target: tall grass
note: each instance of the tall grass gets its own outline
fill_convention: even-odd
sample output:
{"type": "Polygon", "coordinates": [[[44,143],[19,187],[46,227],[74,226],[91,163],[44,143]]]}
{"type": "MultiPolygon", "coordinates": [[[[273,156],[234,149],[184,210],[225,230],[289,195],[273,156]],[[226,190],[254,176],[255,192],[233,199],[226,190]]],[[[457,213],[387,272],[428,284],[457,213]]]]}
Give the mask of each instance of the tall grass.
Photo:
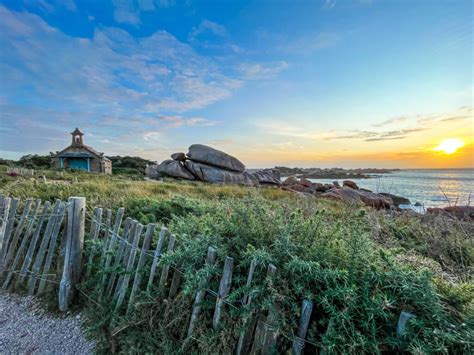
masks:
{"type": "Polygon", "coordinates": [[[4,180],[0,192],[22,197],[37,197],[49,200],[77,195],[86,196],[90,207],[97,205],[116,209],[122,206],[126,207],[126,215],[145,223],[165,223],[178,238],[178,249],[162,258],[161,264],[172,264],[184,273],[182,291],[177,299],[163,303],[159,288],[138,296],[139,306],[125,316],[118,314],[94,292],[95,279],[87,280],[81,287],[87,296],[82,299],[90,315],[91,332],[99,341],[99,350],[108,351],[171,353],[231,353],[246,318],[252,311],[261,312],[271,307],[279,312],[277,327],[280,333],[277,351],[283,351],[291,346],[291,336],[296,333],[299,307],[303,299],[311,299],[315,304],[306,349],[311,352],[324,350],[330,353],[380,353],[397,352],[426,353],[469,353],[473,351],[474,301],[474,288],[472,280],[474,224],[441,217],[421,216],[373,211],[315,198],[302,198],[277,189],[253,189],[234,186],[219,186],[196,183],[131,181],[123,178],[73,174],[63,177],[69,184],[44,184],[27,180],[4,180]],[[226,307],[222,330],[213,331],[209,323],[215,301],[209,296],[203,306],[203,317],[191,341],[183,342],[195,288],[204,275],[211,275],[210,289],[217,290],[219,280],[219,267],[202,270],[206,248],[210,245],[216,246],[219,266],[227,255],[234,258],[233,286],[228,301],[237,305],[244,293],[251,292],[253,296],[252,308],[226,307]],[[401,311],[409,311],[415,315],[402,338],[396,335],[396,322],[401,311]],[[255,259],[258,263],[258,273],[251,290],[244,287],[249,264],[255,259]],[[264,270],[270,262],[278,268],[273,280],[264,277],[264,270]]]}

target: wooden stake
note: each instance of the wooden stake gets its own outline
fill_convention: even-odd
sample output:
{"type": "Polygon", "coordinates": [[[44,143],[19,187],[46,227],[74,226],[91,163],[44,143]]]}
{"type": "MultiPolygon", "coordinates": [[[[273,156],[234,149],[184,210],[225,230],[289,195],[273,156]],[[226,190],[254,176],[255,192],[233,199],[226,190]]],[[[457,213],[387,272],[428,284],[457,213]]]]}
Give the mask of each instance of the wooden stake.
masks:
{"type": "Polygon", "coordinates": [[[233,263],[233,258],[229,257],[226,257],[222,276],[219,287],[218,296],[216,302],[215,310],[213,318],[213,328],[218,329],[220,325],[221,316],[225,298],[229,294],[231,286],[232,279],[233,263]]]}
{"type": "Polygon", "coordinates": [[[305,345],[304,340],[305,340],[313,308],[313,302],[307,300],[303,300],[302,304],[301,311],[298,328],[297,339],[294,340],[292,348],[293,354],[297,355],[301,354],[302,351],[305,345]]]}
{"type": "Polygon", "coordinates": [[[153,283],[156,270],[159,260],[161,256],[161,252],[168,229],[166,227],[162,227],[160,233],[156,248],[154,254],[153,260],[147,285],[147,291],[150,291],[151,287],[153,283]]]}
{"type": "Polygon", "coordinates": [[[147,255],[146,253],[149,251],[152,237],[154,233],[155,224],[148,224],[147,227],[143,243],[139,260],[137,266],[134,280],[129,300],[129,306],[133,301],[133,299],[136,293],[139,290],[143,276],[143,268],[145,264],[147,255]]]}
{"type": "Polygon", "coordinates": [[[81,272],[81,262],[83,249],[85,222],[86,199],[83,197],[69,197],[67,232],[66,237],[66,245],[62,276],[59,289],[59,308],[62,312],[68,310],[74,296],[76,283],[79,281],[81,272]]]}
{"type": "MultiPolygon", "coordinates": [[[[162,271],[161,276],[159,282],[159,287],[162,288],[164,287],[167,281],[170,267],[170,265],[164,265],[162,271]]],[[[168,247],[167,252],[168,253],[172,252],[174,250],[176,239],[176,235],[172,234],[169,239],[168,247]]]]}
{"type": "Polygon", "coordinates": [[[118,293],[118,297],[116,305],[116,309],[119,309],[125,298],[130,279],[134,266],[136,256],[140,238],[143,228],[143,224],[138,224],[136,228],[135,236],[133,241],[133,245],[130,251],[130,255],[128,261],[126,271],[120,288],[118,293]]]}
{"type": "MultiPolygon", "coordinates": [[[[209,278],[205,278],[200,282],[193,306],[192,313],[188,330],[187,335],[187,339],[191,337],[198,319],[201,309],[202,303],[205,297],[206,293],[205,289],[209,281],[209,278]]],[[[210,246],[208,249],[206,260],[206,265],[210,266],[214,264],[216,259],[216,249],[210,246]]]]}

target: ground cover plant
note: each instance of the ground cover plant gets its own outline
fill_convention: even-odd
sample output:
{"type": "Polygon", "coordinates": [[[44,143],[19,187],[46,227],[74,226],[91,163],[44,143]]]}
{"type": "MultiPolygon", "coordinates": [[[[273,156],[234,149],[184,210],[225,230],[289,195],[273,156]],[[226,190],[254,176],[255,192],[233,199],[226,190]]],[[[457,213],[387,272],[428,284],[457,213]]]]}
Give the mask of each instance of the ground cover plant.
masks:
{"type": "Polygon", "coordinates": [[[89,208],[98,205],[114,209],[126,207],[126,216],[138,219],[142,223],[166,224],[177,236],[179,248],[164,257],[160,263],[178,267],[183,273],[182,293],[169,303],[162,302],[162,291],[156,288],[139,295],[137,307],[127,314],[114,311],[113,307],[94,292],[97,279],[93,277],[82,284],[80,303],[89,312],[91,334],[99,340],[99,351],[177,353],[231,353],[246,320],[252,312],[267,312],[269,308],[278,309],[279,352],[290,348],[296,330],[301,301],[307,298],[315,303],[305,350],[332,353],[386,353],[400,351],[415,353],[472,353],[474,318],[474,288],[472,279],[474,226],[472,222],[455,220],[440,216],[419,216],[366,209],[315,198],[303,198],[281,190],[265,188],[258,189],[167,181],[159,183],[132,180],[119,176],[107,176],[67,173],[57,178],[55,172],[48,172],[49,180],[66,181],[47,184],[20,177],[2,177],[0,192],[21,197],[37,197],[45,200],[64,199],[74,195],[86,196],[89,208]],[[234,258],[234,278],[221,329],[215,332],[210,325],[215,299],[209,295],[203,307],[203,317],[191,340],[184,341],[189,313],[197,285],[204,275],[211,275],[210,289],[218,289],[220,267],[203,268],[204,253],[209,245],[215,246],[218,254],[217,264],[221,266],[226,255],[234,258]],[[278,268],[275,277],[270,279],[260,272],[250,290],[243,287],[251,260],[258,260],[257,270],[265,270],[270,262],[278,268]],[[408,311],[415,315],[402,336],[396,336],[396,325],[400,311],[408,311]],[[241,307],[239,300],[249,291],[253,297],[252,307],[241,307]]]}

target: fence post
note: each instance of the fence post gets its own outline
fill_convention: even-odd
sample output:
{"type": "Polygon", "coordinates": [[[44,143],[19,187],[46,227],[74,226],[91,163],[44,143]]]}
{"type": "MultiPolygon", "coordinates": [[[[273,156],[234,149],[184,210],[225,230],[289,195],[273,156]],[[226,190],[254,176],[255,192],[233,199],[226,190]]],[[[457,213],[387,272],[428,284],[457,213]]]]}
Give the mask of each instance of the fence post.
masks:
{"type": "Polygon", "coordinates": [[[59,308],[62,312],[67,310],[73,298],[76,284],[79,281],[81,272],[81,265],[84,239],[86,199],[83,197],[70,197],[68,203],[68,210],[67,227],[63,269],[59,290],[59,308]]]}

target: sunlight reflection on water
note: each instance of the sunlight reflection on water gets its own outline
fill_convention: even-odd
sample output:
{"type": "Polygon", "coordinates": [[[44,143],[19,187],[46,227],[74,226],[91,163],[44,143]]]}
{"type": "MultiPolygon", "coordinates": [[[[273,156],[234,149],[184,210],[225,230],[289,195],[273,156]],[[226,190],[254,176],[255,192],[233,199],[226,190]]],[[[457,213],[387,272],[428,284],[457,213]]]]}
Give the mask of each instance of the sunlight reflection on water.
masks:
{"type": "MultiPolygon", "coordinates": [[[[385,174],[369,179],[353,179],[360,187],[369,189],[375,192],[387,192],[404,197],[409,198],[412,203],[419,202],[423,204],[427,207],[440,207],[448,205],[447,198],[452,205],[464,205],[468,204],[470,199],[472,205],[474,202],[474,169],[441,169],[439,170],[409,170],[397,171],[389,174],[385,174]]],[[[330,183],[335,179],[309,179],[315,182],[330,183]]],[[[344,179],[339,179],[340,184],[344,179]]]]}

